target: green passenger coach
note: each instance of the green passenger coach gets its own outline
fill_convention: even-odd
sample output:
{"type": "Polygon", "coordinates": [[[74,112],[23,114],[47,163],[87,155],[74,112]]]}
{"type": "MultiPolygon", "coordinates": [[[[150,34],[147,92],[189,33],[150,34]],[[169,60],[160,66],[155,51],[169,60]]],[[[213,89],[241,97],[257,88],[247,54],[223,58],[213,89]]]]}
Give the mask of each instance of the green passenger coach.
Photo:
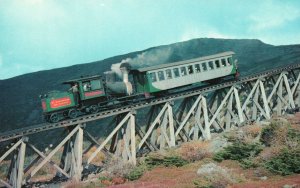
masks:
{"type": "Polygon", "coordinates": [[[208,82],[215,81],[224,77],[231,76],[229,75],[237,76],[237,66],[236,62],[233,62],[233,58],[234,52],[225,52],[219,54],[203,57],[172,63],[160,65],[132,70],[131,73],[133,74],[134,80],[136,84],[136,88],[137,92],[154,93],[185,86],[193,84],[201,84],[204,82],[208,82]]]}

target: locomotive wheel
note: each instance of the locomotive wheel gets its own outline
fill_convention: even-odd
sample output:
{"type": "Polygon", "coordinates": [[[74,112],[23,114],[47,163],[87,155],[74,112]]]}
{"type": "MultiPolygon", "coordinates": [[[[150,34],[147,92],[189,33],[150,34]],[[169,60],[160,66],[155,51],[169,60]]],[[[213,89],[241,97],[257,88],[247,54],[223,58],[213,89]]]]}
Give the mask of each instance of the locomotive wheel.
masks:
{"type": "Polygon", "coordinates": [[[90,108],[90,113],[97,113],[98,111],[99,110],[97,105],[92,105],[90,108]]]}
{"type": "Polygon", "coordinates": [[[52,113],[54,114],[51,114],[49,118],[50,122],[55,123],[59,121],[59,115],[56,113],[52,113]]]}
{"type": "Polygon", "coordinates": [[[70,109],[68,113],[68,116],[72,119],[76,118],[78,115],[77,111],[74,109],[70,109]]]}

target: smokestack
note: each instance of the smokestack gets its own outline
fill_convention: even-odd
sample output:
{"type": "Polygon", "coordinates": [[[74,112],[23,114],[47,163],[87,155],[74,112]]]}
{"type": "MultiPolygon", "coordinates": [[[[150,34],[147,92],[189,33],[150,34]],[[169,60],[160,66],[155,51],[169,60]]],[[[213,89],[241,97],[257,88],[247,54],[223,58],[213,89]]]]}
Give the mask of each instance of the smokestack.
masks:
{"type": "Polygon", "coordinates": [[[123,75],[123,81],[124,83],[129,82],[128,78],[128,74],[131,68],[129,63],[123,63],[120,65],[120,69],[123,75]]]}
{"type": "Polygon", "coordinates": [[[128,95],[131,95],[133,93],[132,89],[132,85],[129,81],[128,75],[130,71],[131,67],[129,63],[125,62],[127,63],[123,63],[120,65],[120,69],[123,75],[123,81],[126,86],[128,95]]]}

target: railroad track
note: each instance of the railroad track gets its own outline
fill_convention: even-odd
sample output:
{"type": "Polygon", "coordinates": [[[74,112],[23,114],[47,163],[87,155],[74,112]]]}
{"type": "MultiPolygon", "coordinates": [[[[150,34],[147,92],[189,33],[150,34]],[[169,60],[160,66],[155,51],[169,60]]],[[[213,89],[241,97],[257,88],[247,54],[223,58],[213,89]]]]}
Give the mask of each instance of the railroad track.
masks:
{"type": "Polygon", "coordinates": [[[219,84],[211,85],[189,91],[185,91],[180,93],[172,94],[168,96],[146,100],[133,104],[104,111],[98,113],[81,116],[77,118],[65,120],[57,123],[43,123],[23,128],[5,132],[0,134],[0,143],[5,141],[40,132],[60,128],[67,127],[78,124],[85,123],[105,118],[111,116],[116,115],[146,107],[163,103],[174,100],[193,96],[228,87],[237,84],[237,85],[242,83],[247,82],[261,78],[265,78],[282,72],[300,68],[300,63],[298,64],[294,64],[288,65],[284,67],[280,67],[254,74],[249,75],[241,78],[239,80],[227,81],[219,84]]]}

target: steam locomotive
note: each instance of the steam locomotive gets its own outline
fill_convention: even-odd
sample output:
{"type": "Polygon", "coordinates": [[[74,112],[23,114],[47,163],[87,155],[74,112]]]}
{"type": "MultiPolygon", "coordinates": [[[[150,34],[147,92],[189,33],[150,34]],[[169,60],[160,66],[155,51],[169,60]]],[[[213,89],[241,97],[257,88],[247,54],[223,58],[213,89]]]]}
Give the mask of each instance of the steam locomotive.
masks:
{"type": "Polygon", "coordinates": [[[234,52],[230,51],[203,57],[188,60],[135,69],[132,69],[129,63],[122,63],[120,66],[122,80],[117,80],[118,77],[116,71],[109,71],[104,73],[104,77],[97,75],[66,81],[62,84],[67,84],[74,88],[75,84],[77,88],[76,92],[68,91],[60,91],[50,92],[40,96],[41,100],[44,118],[49,122],[56,122],[68,118],[75,118],[82,114],[95,113],[113,106],[117,103],[121,104],[125,102],[136,100],[138,95],[143,100],[151,97],[155,97],[161,94],[174,90],[187,88],[190,85],[199,86],[217,81],[229,76],[237,77],[238,73],[237,60],[233,61],[234,52]]]}

